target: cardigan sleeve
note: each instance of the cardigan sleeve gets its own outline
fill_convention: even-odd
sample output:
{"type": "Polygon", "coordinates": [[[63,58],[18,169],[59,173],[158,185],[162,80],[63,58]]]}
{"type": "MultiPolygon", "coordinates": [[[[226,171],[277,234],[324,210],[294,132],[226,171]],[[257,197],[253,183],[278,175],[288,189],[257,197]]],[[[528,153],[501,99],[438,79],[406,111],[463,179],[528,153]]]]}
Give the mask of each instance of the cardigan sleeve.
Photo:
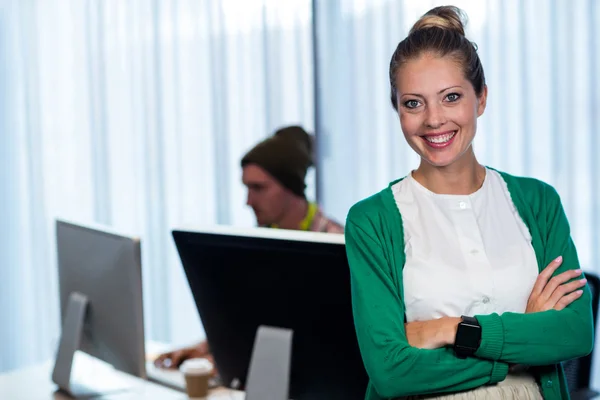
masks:
{"type": "MultiPolygon", "coordinates": [[[[507,313],[476,316],[482,327],[482,338],[480,346],[475,355],[481,358],[530,365],[548,365],[587,355],[591,352],[593,345],[593,325],[590,290],[587,284],[583,289],[583,295],[561,311],[552,310],[529,314],[507,313]]],[[[562,264],[555,272],[555,276],[570,269],[580,269],[575,246],[571,237],[569,225],[558,194],[551,186],[544,184],[542,189],[543,197],[537,217],[542,236],[544,257],[545,265],[560,255],[564,256],[562,264]]]]}
{"type": "Polygon", "coordinates": [[[347,252],[351,275],[351,288],[353,312],[357,337],[364,364],[372,386],[381,398],[391,398],[419,394],[426,394],[461,391],[504,380],[508,371],[508,363],[474,358],[458,359],[450,348],[443,348],[432,350],[413,348],[408,344],[404,327],[404,308],[402,300],[389,273],[391,266],[372,226],[367,220],[361,220],[362,215],[353,208],[348,215],[345,234],[347,252]]]}

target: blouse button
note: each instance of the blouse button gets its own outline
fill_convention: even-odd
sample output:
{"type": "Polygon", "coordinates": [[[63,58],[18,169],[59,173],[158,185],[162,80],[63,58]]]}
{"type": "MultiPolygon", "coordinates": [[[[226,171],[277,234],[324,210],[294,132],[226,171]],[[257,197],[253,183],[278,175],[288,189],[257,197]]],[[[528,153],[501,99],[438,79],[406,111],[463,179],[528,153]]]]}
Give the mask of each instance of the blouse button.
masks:
{"type": "Polygon", "coordinates": [[[460,209],[465,209],[467,206],[466,202],[462,201],[458,203],[460,204],[459,205],[460,209]]]}

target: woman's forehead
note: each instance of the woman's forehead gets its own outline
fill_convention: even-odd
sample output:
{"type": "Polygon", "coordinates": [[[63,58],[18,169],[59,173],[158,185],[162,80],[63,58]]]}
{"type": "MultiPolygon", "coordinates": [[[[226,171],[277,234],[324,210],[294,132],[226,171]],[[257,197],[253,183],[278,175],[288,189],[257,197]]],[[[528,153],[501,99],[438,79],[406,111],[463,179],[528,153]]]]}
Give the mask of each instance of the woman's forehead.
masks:
{"type": "Polygon", "coordinates": [[[448,88],[464,85],[466,79],[460,65],[452,57],[446,56],[441,57],[437,56],[426,55],[406,61],[399,69],[396,78],[396,82],[399,92],[404,93],[410,93],[416,90],[429,93],[437,93],[448,88]]]}

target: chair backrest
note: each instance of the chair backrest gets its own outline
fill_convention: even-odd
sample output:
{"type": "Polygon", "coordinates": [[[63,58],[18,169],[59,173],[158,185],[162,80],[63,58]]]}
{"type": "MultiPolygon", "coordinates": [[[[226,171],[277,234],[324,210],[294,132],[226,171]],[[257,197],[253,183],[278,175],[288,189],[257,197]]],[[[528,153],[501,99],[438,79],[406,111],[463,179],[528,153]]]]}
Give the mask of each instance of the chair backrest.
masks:
{"type": "MultiPolygon", "coordinates": [[[[570,392],[574,392],[578,390],[590,388],[591,370],[593,355],[593,349],[591,353],[584,357],[567,361],[562,363],[565,373],[568,386],[570,392]]],[[[585,271],[585,275],[591,292],[592,300],[593,324],[595,334],[598,309],[600,298],[600,278],[596,275],[585,271]]]]}

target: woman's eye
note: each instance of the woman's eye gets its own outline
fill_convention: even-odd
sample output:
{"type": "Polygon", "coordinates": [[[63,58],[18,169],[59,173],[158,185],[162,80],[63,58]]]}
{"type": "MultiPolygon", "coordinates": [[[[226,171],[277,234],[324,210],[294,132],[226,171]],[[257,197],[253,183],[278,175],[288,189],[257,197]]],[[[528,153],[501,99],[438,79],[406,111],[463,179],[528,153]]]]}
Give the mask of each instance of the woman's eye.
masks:
{"type": "Polygon", "coordinates": [[[451,93],[446,96],[447,101],[451,102],[455,102],[456,101],[461,97],[460,94],[456,93],[451,93]]]}
{"type": "Polygon", "coordinates": [[[419,106],[419,101],[415,100],[409,100],[404,103],[405,107],[410,108],[408,109],[413,109],[419,106]]]}

